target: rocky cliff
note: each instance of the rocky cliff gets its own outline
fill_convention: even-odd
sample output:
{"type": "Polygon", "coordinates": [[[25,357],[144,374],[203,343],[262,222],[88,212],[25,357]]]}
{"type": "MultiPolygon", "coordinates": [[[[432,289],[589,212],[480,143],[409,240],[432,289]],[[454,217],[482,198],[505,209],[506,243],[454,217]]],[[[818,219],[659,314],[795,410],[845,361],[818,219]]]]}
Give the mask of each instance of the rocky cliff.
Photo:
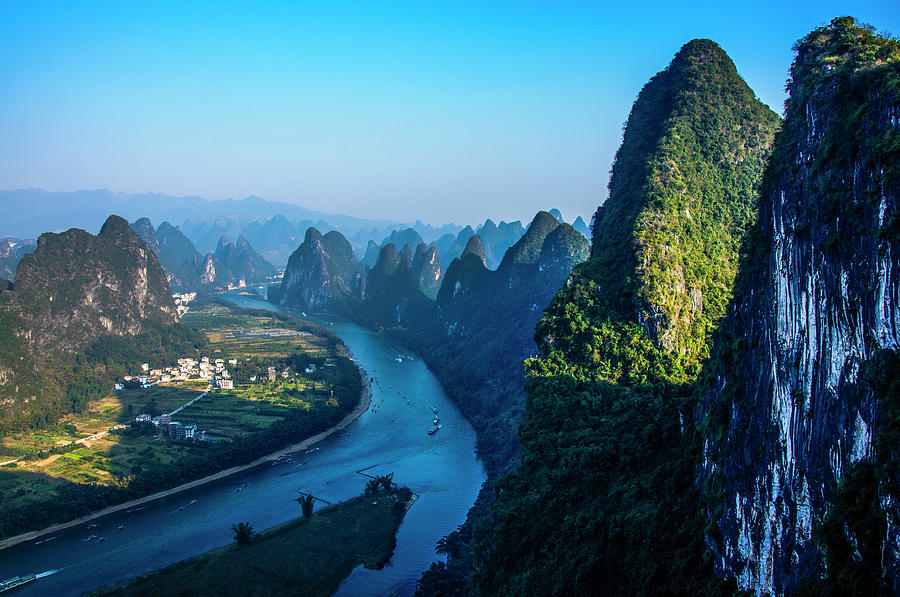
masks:
{"type": "Polygon", "coordinates": [[[13,302],[23,324],[22,332],[29,345],[39,354],[71,353],[103,334],[120,335],[133,335],[141,332],[147,323],[167,324],[177,321],[176,311],[165,275],[152,250],[134,232],[125,220],[117,216],[109,216],[97,237],[76,228],[60,234],[48,233],[39,236],[37,250],[23,258],[19,265],[13,294],[13,302]]]}
{"type": "Polygon", "coordinates": [[[365,316],[371,322],[389,326],[400,325],[416,329],[428,328],[433,321],[434,303],[441,280],[441,265],[435,247],[426,248],[424,243],[419,243],[413,256],[408,244],[399,253],[394,244],[389,243],[381,249],[375,266],[367,272],[364,301],[362,305],[365,316]]]}
{"type": "Polygon", "coordinates": [[[323,235],[315,228],[308,228],[304,241],[290,257],[281,286],[270,292],[270,299],[282,305],[293,305],[308,309],[340,310],[352,305],[359,304],[365,292],[365,266],[356,259],[349,241],[335,230],[323,235]]]}
{"type": "Polygon", "coordinates": [[[760,204],[759,228],[751,242],[721,350],[718,374],[704,406],[713,433],[705,451],[709,485],[717,490],[710,511],[718,530],[710,535],[721,572],[737,575],[740,586],[760,594],[790,592],[810,579],[825,580],[830,591],[897,592],[900,588],[896,445],[876,450],[879,434],[890,428],[888,392],[876,390],[875,378],[885,373],[883,352],[900,349],[900,245],[898,241],[900,177],[900,46],[845,17],[814,31],[798,43],[790,80],[784,127],[777,139],[760,204]],[[847,509],[846,495],[856,503],[847,509]]]}
{"type": "Polygon", "coordinates": [[[442,280],[442,271],[440,258],[435,246],[426,246],[423,242],[416,247],[415,254],[413,258],[412,269],[416,287],[427,297],[432,300],[436,299],[442,280]]]}

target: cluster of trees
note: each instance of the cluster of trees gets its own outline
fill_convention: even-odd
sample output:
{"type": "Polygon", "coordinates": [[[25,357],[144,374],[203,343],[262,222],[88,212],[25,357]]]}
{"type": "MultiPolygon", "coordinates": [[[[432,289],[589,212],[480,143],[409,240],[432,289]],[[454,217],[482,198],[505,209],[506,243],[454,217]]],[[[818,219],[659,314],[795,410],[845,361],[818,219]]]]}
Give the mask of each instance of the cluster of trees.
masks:
{"type": "MultiPolygon", "coordinates": [[[[397,499],[396,504],[399,510],[404,509],[412,496],[411,490],[407,487],[397,487],[393,480],[393,471],[391,473],[374,477],[367,482],[363,496],[369,497],[380,494],[387,494],[394,495],[397,499]]],[[[234,523],[231,528],[235,542],[240,546],[247,546],[252,540],[255,532],[248,522],[234,523]]],[[[307,519],[313,516],[315,498],[310,492],[294,499],[301,507],[303,519],[307,519]]]]}

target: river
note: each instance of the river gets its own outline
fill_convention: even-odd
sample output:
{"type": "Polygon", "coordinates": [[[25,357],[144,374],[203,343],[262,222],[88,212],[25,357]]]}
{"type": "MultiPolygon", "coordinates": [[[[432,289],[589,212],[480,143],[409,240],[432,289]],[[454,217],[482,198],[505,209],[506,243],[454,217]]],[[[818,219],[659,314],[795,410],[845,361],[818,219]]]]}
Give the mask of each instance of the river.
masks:
{"type": "MultiPolygon", "coordinates": [[[[409,486],[419,496],[398,530],[396,551],[389,565],[378,571],[357,568],[338,590],[338,596],[380,596],[392,591],[407,597],[414,592],[416,579],[437,557],[433,550],[438,540],[463,522],[486,476],[475,454],[475,432],[448,397],[420,358],[388,337],[339,318],[316,319],[341,337],[360,366],[374,379],[371,387],[372,399],[370,409],[342,431],[320,442],[309,454],[295,454],[293,463],[268,464],[150,503],[133,513],[120,512],[95,520],[96,528],[89,528],[87,523],[47,536],[0,551],[0,580],[30,573],[44,574],[35,582],[15,590],[16,597],[51,595],[58,597],[81,594],[105,586],[113,586],[140,575],[232,542],[230,527],[234,522],[248,521],[258,532],[300,515],[295,499],[301,490],[333,503],[361,494],[368,479],[356,471],[375,475],[393,473],[395,482],[409,486]],[[443,428],[433,436],[426,435],[434,417],[432,407],[437,408],[443,428]],[[106,542],[84,541],[91,534],[107,537],[106,542]]],[[[231,293],[224,296],[242,307],[277,309],[273,305],[231,293]]]]}

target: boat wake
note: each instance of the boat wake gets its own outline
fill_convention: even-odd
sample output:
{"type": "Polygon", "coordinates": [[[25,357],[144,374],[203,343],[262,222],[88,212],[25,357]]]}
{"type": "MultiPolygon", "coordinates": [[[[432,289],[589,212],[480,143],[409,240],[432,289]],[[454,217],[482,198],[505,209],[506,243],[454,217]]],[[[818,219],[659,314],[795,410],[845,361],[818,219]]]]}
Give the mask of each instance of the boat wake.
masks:
{"type": "Polygon", "coordinates": [[[53,569],[55,570],[51,570],[36,574],[36,578],[42,578],[56,573],[62,570],[63,569],[53,569]]]}

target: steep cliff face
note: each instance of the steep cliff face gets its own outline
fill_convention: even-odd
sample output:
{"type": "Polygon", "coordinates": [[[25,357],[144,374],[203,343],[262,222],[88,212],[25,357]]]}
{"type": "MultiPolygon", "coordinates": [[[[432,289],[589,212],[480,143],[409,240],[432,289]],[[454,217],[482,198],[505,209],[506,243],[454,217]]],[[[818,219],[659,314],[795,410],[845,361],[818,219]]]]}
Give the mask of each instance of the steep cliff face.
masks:
{"type": "Polygon", "coordinates": [[[412,273],[415,280],[416,287],[427,297],[432,300],[435,300],[441,284],[442,276],[441,260],[435,246],[426,247],[425,243],[420,243],[416,248],[412,266],[412,273]]]}
{"type": "Polygon", "coordinates": [[[321,309],[340,309],[358,303],[365,294],[365,265],[356,260],[350,243],[340,233],[333,231],[323,235],[315,228],[308,228],[304,241],[290,257],[280,289],[270,294],[270,298],[279,304],[321,309]]]}
{"type": "Polygon", "coordinates": [[[165,324],[177,322],[177,314],[164,273],[153,252],[134,232],[125,220],[117,216],[109,216],[97,237],[76,228],[60,234],[46,233],[39,238],[37,251],[23,258],[19,265],[14,292],[15,309],[23,323],[23,333],[29,345],[39,354],[70,353],[91,342],[102,334],[133,335],[141,332],[147,323],[165,324]]]}
{"type": "Polygon", "coordinates": [[[713,535],[720,569],[737,577],[741,586],[759,593],[792,591],[800,578],[834,577],[845,565],[865,568],[864,577],[886,577],[898,591],[898,496],[889,490],[891,479],[880,479],[875,519],[880,518],[875,556],[856,519],[840,525],[854,563],[841,562],[837,550],[822,537],[822,523],[834,506],[841,478],[846,481],[854,470],[885,456],[873,453],[880,423],[880,396],[862,372],[881,349],[897,350],[900,337],[900,247],[898,240],[900,170],[900,43],[879,37],[848,19],[838,19],[799,41],[791,75],[784,128],[777,139],[760,204],[760,222],[738,288],[720,358],[720,371],[704,407],[715,432],[706,446],[706,470],[720,497],[712,506],[720,532],[713,535]]]}

